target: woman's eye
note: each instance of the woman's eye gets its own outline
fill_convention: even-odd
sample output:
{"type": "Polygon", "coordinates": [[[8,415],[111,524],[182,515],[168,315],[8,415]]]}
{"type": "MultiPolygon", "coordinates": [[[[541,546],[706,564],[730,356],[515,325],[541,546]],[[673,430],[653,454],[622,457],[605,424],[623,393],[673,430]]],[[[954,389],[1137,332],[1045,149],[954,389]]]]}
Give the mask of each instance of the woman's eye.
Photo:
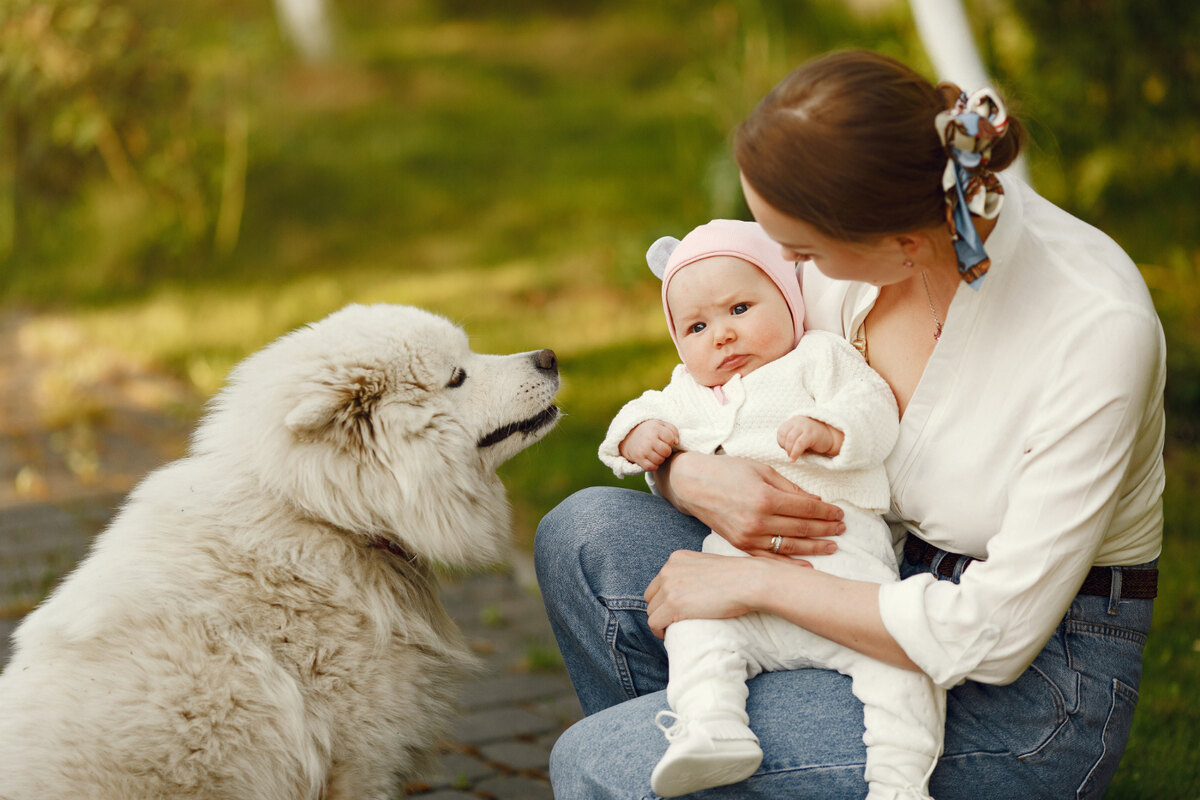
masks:
{"type": "Polygon", "coordinates": [[[732,306],[731,313],[734,315],[738,315],[743,314],[749,310],[749,304],[745,303],[739,303],[732,306]]]}
{"type": "Polygon", "coordinates": [[[465,370],[456,367],[453,371],[452,375],[448,383],[446,384],[447,388],[456,388],[463,385],[467,376],[465,370]]]}
{"type": "Polygon", "coordinates": [[[699,322],[701,323],[695,323],[688,328],[688,332],[694,334],[702,332],[706,327],[706,323],[699,322]]]}

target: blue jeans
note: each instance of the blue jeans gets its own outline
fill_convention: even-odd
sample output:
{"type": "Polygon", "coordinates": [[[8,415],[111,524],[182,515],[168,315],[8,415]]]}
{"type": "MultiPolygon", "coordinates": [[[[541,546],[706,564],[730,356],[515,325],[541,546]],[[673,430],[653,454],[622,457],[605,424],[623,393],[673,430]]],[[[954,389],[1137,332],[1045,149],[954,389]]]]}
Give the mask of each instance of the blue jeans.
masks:
{"type": "MultiPolygon", "coordinates": [[[[668,744],[652,720],[666,705],[667,659],[662,643],[647,628],[643,591],[673,550],[699,549],[708,527],[646,492],[598,486],[573,495],[548,514],[539,527],[535,550],[539,584],[556,637],[586,717],[561,735],[551,757],[551,777],[559,800],[654,798],[648,778],[668,744]]],[[[931,781],[930,793],[939,800],[994,798],[1100,798],[1109,782],[1126,744],[1138,695],[1143,645],[1150,626],[1153,601],[1111,598],[1079,595],[1034,663],[1013,683],[1003,686],[966,682],[948,692],[945,749],[931,781]]],[[[851,694],[850,679],[832,671],[811,669],[761,674],[750,681],[747,711],[765,754],[760,770],[744,783],[696,793],[701,798],[864,798],[863,705],[851,694]]],[[[904,563],[900,571],[905,577],[926,568],[904,563]]]]}

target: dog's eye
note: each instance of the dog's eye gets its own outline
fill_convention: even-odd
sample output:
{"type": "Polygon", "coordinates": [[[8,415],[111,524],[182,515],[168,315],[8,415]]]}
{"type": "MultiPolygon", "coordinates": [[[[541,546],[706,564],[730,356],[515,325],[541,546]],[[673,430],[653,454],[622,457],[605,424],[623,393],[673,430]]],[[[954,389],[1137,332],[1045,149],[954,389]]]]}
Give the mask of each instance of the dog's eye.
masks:
{"type": "Polygon", "coordinates": [[[447,388],[456,388],[462,386],[465,382],[467,375],[464,369],[455,367],[449,382],[446,384],[447,388]]]}

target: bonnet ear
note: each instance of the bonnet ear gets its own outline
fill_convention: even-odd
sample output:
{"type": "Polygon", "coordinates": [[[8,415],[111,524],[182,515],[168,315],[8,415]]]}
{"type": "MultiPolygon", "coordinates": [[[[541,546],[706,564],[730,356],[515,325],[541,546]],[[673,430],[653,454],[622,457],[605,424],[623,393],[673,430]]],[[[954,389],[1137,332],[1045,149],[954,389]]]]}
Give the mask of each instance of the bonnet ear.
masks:
{"type": "Polygon", "coordinates": [[[652,273],[661,280],[665,272],[669,260],[681,240],[671,236],[665,236],[656,240],[647,251],[646,256],[647,263],[652,273]]]}

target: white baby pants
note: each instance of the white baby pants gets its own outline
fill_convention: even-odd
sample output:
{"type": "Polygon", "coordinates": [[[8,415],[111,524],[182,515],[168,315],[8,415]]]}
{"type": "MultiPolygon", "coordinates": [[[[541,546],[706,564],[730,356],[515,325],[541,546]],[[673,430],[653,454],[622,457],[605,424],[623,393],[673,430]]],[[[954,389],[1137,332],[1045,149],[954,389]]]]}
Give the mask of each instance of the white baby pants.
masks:
{"type": "MultiPolygon", "coordinates": [[[[833,669],[852,678],[852,691],[864,704],[866,759],[865,776],[870,788],[869,799],[928,797],[928,781],[942,748],[945,716],[945,693],[923,674],[887,665],[774,616],[755,613],[723,620],[684,620],[667,628],[665,643],[669,658],[668,703],[681,720],[695,721],[732,714],[746,720],[747,680],[762,672],[809,668],[833,669]]],[[[847,531],[837,539],[839,551],[831,556],[807,557],[818,569],[843,577],[882,583],[899,580],[888,528],[879,516],[842,504],[847,531]]],[[[737,556],[747,556],[714,532],[704,542],[704,551],[737,556]]]]}

